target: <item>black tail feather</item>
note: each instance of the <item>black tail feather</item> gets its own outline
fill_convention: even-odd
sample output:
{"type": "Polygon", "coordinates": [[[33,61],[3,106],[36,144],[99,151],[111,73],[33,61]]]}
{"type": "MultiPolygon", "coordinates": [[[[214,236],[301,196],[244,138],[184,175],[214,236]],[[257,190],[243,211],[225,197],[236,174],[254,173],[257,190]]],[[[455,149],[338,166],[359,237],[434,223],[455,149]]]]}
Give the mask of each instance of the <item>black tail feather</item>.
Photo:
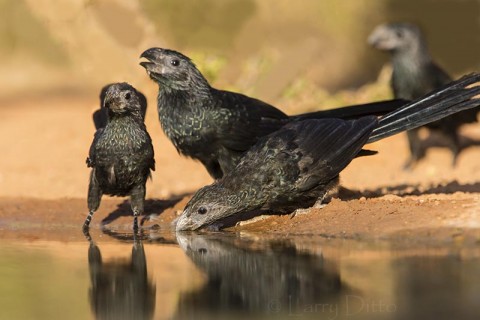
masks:
{"type": "Polygon", "coordinates": [[[379,116],[385,115],[394,111],[408,104],[411,101],[400,99],[393,100],[388,100],[356,105],[348,106],[335,109],[324,110],[290,116],[295,120],[317,119],[328,118],[338,118],[346,120],[355,119],[359,118],[359,117],[372,115],[379,116]]]}
{"type": "Polygon", "coordinates": [[[433,122],[458,112],[480,106],[480,86],[470,86],[480,82],[480,73],[472,73],[450,83],[445,86],[390,113],[380,118],[378,126],[373,132],[368,141],[368,143],[374,142],[401,132],[419,127],[431,122],[433,122]]]}

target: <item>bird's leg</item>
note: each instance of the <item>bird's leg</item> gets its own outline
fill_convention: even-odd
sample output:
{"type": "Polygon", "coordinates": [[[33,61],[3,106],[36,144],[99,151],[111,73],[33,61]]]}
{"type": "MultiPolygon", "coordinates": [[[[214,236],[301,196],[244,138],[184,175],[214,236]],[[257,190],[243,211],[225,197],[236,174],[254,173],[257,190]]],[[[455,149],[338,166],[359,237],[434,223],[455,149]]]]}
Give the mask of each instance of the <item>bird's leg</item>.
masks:
{"type": "Polygon", "coordinates": [[[452,153],[452,166],[455,167],[457,163],[458,157],[462,149],[462,147],[460,143],[460,139],[458,134],[456,128],[451,128],[447,134],[447,140],[448,146],[450,150],[452,153]]]}
{"type": "Polygon", "coordinates": [[[459,153],[458,151],[453,153],[452,162],[452,167],[455,167],[457,163],[458,159],[459,153]]]}
{"type": "Polygon", "coordinates": [[[131,202],[131,206],[133,213],[134,217],[133,226],[134,233],[138,231],[138,216],[142,215],[144,211],[145,189],[145,185],[139,185],[135,187],[132,190],[130,197],[131,202]]]}
{"type": "Polygon", "coordinates": [[[409,144],[410,154],[410,156],[406,163],[403,165],[404,170],[411,170],[415,166],[417,162],[425,156],[425,150],[423,149],[422,142],[419,135],[419,130],[417,129],[413,129],[408,131],[407,132],[407,136],[409,144]]]}
{"type": "Polygon", "coordinates": [[[216,181],[220,180],[223,176],[223,172],[221,167],[218,161],[213,160],[209,159],[207,160],[199,159],[206,168],[211,177],[216,181]]]}
{"type": "Polygon", "coordinates": [[[85,236],[88,237],[89,231],[89,226],[92,219],[92,217],[94,213],[94,211],[90,211],[87,217],[84,222],[83,227],[83,231],[85,236]]]}
{"type": "Polygon", "coordinates": [[[137,232],[139,228],[138,225],[138,215],[139,215],[137,210],[133,211],[134,216],[133,225],[133,229],[135,233],[137,232]]]}
{"type": "Polygon", "coordinates": [[[89,241],[90,244],[94,243],[93,242],[92,237],[90,235],[88,227],[86,229],[84,225],[83,229],[83,233],[87,241],[89,241]]]}
{"type": "Polygon", "coordinates": [[[99,207],[102,195],[102,192],[99,186],[98,182],[95,177],[95,170],[92,170],[90,178],[87,201],[89,210],[89,213],[83,225],[83,232],[87,238],[90,223],[92,219],[93,214],[99,207]]]}
{"type": "MultiPolygon", "coordinates": [[[[271,216],[269,215],[260,215],[247,220],[237,222],[235,226],[243,226],[257,222],[262,221],[271,216]]],[[[212,229],[208,229],[211,231],[215,231],[215,227],[214,225],[212,229]]],[[[218,230],[220,229],[219,227],[218,230]]]]}
{"type": "Polygon", "coordinates": [[[290,218],[294,218],[297,214],[304,214],[309,212],[312,208],[319,209],[323,208],[327,205],[325,204],[331,201],[330,200],[333,194],[337,193],[338,195],[339,185],[339,176],[334,177],[329,183],[327,183],[323,190],[323,193],[319,196],[314,204],[311,208],[304,209],[298,209],[293,212],[290,217],[290,218]]]}
{"type": "Polygon", "coordinates": [[[309,213],[311,209],[319,209],[324,208],[327,204],[322,203],[324,197],[320,198],[322,199],[319,198],[312,207],[303,209],[297,209],[292,213],[290,217],[291,219],[297,216],[297,215],[301,215],[309,213]]]}

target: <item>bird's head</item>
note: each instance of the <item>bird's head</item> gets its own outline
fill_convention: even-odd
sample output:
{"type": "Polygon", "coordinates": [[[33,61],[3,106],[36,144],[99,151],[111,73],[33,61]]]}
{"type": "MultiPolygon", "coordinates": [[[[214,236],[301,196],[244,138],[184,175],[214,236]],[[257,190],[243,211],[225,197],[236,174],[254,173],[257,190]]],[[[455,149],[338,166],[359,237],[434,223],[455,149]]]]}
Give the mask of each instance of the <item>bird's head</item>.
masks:
{"type": "Polygon", "coordinates": [[[239,212],[238,202],[235,194],[221,186],[217,184],[213,184],[202,188],[198,191],[195,194],[187,204],[182,214],[176,221],[176,231],[189,231],[196,230],[209,225],[217,221],[230,216],[239,212]]]}
{"type": "Polygon", "coordinates": [[[388,23],[377,26],[368,37],[368,43],[375,48],[380,50],[393,52],[409,50],[417,47],[423,43],[421,30],[415,25],[408,23],[388,23]]]}
{"type": "Polygon", "coordinates": [[[210,87],[207,81],[196,67],[190,58],[174,50],[159,48],[150,48],[142,53],[140,57],[148,60],[146,61],[141,61],[140,65],[144,67],[151,79],[158,83],[159,85],[167,87],[174,90],[193,90],[198,87],[199,88],[210,87]]]}
{"type": "Polygon", "coordinates": [[[103,107],[107,109],[109,114],[128,114],[141,115],[141,94],[132,86],[127,83],[115,83],[109,85],[102,90],[104,90],[103,103],[102,102],[103,107]]]}

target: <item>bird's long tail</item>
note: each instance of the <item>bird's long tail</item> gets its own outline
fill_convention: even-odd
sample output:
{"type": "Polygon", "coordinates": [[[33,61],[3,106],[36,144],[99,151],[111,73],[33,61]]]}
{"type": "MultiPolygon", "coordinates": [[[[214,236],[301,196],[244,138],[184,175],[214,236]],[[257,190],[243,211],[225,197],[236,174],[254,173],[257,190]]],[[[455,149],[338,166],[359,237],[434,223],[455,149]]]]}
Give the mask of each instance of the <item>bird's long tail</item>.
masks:
{"type": "Polygon", "coordinates": [[[370,143],[396,134],[400,132],[416,128],[443,118],[458,112],[480,106],[480,73],[472,73],[452,82],[441,88],[419,99],[415,100],[400,108],[387,114],[379,119],[378,125],[374,130],[368,141],[370,143]]]}
{"type": "Polygon", "coordinates": [[[339,108],[312,112],[291,116],[292,119],[297,120],[332,118],[338,118],[346,120],[355,119],[359,118],[359,117],[371,115],[382,116],[394,111],[408,104],[411,101],[400,99],[395,99],[393,100],[388,100],[355,105],[347,106],[339,108]]]}

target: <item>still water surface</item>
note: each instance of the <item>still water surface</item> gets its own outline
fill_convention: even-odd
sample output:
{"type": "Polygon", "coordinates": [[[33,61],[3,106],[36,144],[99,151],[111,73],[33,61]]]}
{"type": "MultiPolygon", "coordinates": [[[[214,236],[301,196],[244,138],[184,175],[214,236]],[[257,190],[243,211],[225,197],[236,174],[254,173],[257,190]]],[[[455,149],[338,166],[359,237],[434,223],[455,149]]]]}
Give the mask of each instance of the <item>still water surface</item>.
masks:
{"type": "Polygon", "coordinates": [[[480,246],[461,246],[453,244],[411,244],[390,242],[324,239],[319,237],[293,237],[271,238],[256,234],[211,233],[207,234],[170,234],[151,233],[134,240],[130,235],[110,233],[96,236],[91,240],[69,242],[36,240],[3,242],[0,246],[0,319],[194,319],[261,318],[284,319],[301,318],[324,319],[480,319],[480,246]]]}

